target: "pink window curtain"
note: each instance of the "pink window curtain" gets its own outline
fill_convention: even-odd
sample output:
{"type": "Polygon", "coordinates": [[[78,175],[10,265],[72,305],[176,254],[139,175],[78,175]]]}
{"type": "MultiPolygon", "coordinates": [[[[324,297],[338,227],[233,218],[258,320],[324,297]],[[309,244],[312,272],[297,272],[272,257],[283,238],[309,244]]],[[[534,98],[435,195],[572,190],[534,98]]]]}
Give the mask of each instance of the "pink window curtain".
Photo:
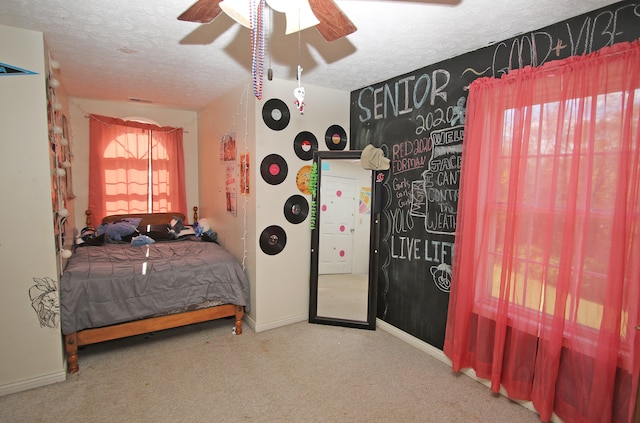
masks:
{"type": "Polygon", "coordinates": [[[633,415],[640,366],[638,337],[640,284],[640,42],[618,44],[592,54],[516,71],[498,80],[483,77],[470,84],[452,282],[444,349],[455,371],[472,367],[478,377],[489,379],[494,393],[504,388],[511,399],[530,400],[544,422],[555,413],[566,422],[630,422],[633,415]]]}
{"type": "Polygon", "coordinates": [[[182,136],[182,128],[160,127],[149,124],[96,115],[90,115],[89,199],[88,205],[95,219],[100,219],[106,215],[126,213],[169,212],[181,212],[186,215],[186,208],[184,158],[182,136]],[[150,183],[152,196],[148,196],[150,183]]]}

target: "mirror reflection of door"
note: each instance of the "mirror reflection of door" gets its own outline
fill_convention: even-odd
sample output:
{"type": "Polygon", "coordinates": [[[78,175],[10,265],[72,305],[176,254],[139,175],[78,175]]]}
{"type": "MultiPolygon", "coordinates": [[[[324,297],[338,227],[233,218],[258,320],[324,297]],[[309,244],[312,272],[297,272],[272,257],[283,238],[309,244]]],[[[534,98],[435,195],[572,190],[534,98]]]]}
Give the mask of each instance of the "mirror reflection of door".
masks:
{"type": "Polygon", "coordinates": [[[322,161],[321,173],[319,215],[319,223],[317,316],[360,321],[366,321],[368,314],[370,224],[371,210],[371,173],[361,167],[357,161],[335,159],[322,161]]]}
{"type": "Polygon", "coordinates": [[[352,273],[353,249],[355,230],[355,212],[357,208],[357,180],[353,178],[339,177],[327,174],[323,176],[321,191],[322,202],[320,206],[322,217],[320,224],[320,242],[321,248],[319,254],[319,274],[329,274],[352,273]]]}

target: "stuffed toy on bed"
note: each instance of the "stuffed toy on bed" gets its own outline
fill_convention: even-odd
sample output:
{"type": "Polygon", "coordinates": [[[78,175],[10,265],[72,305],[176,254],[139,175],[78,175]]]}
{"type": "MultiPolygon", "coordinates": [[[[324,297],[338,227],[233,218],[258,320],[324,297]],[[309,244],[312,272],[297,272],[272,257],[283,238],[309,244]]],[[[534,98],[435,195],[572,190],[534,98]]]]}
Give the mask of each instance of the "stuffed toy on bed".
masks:
{"type": "Polygon", "coordinates": [[[178,238],[180,233],[184,228],[184,224],[181,218],[175,216],[174,215],[172,219],[168,224],[168,229],[173,238],[176,239],[178,238]]]}

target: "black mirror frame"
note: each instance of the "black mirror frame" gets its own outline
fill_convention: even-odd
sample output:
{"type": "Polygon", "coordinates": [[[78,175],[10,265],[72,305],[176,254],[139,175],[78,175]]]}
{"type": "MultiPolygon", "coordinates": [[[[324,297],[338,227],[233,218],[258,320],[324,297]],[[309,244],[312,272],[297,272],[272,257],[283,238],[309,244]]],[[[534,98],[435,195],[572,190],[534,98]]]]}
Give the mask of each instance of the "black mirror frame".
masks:
{"type": "MultiPolygon", "coordinates": [[[[368,291],[367,320],[363,321],[321,316],[317,315],[317,302],[319,255],[319,231],[320,215],[319,210],[310,218],[315,218],[311,239],[311,254],[309,312],[309,323],[313,323],[371,330],[375,330],[376,326],[377,294],[378,268],[380,225],[380,212],[375,210],[376,198],[375,171],[371,171],[371,210],[369,260],[368,291]]],[[[339,159],[355,160],[360,159],[361,151],[357,150],[339,151],[331,150],[329,151],[315,151],[313,159],[318,171],[315,192],[312,192],[312,199],[318,206],[320,202],[320,194],[319,189],[321,182],[322,160],[339,159]]]]}

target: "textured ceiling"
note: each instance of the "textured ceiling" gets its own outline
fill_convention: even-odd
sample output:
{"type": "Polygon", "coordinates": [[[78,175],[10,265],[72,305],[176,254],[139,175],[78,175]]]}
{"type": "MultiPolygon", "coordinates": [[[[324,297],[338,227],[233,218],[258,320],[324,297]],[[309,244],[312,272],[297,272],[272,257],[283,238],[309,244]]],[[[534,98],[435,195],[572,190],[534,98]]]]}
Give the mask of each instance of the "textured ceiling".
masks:
{"type": "MultiPolygon", "coordinates": [[[[53,58],[60,62],[60,78],[69,96],[105,100],[125,101],[129,98],[143,99],[162,106],[196,111],[227,91],[251,78],[250,31],[223,14],[207,25],[180,21],[175,18],[192,5],[196,0],[1,0],[0,5],[0,24],[43,32],[53,58]]],[[[265,53],[265,69],[271,67],[275,78],[295,80],[298,63],[303,67],[301,83],[351,91],[482,47],[616,2],[611,0],[443,0],[384,1],[336,0],[338,4],[358,28],[356,33],[328,44],[313,27],[296,34],[284,35],[285,20],[283,14],[266,12],[270,21],[265,53]]]]}

